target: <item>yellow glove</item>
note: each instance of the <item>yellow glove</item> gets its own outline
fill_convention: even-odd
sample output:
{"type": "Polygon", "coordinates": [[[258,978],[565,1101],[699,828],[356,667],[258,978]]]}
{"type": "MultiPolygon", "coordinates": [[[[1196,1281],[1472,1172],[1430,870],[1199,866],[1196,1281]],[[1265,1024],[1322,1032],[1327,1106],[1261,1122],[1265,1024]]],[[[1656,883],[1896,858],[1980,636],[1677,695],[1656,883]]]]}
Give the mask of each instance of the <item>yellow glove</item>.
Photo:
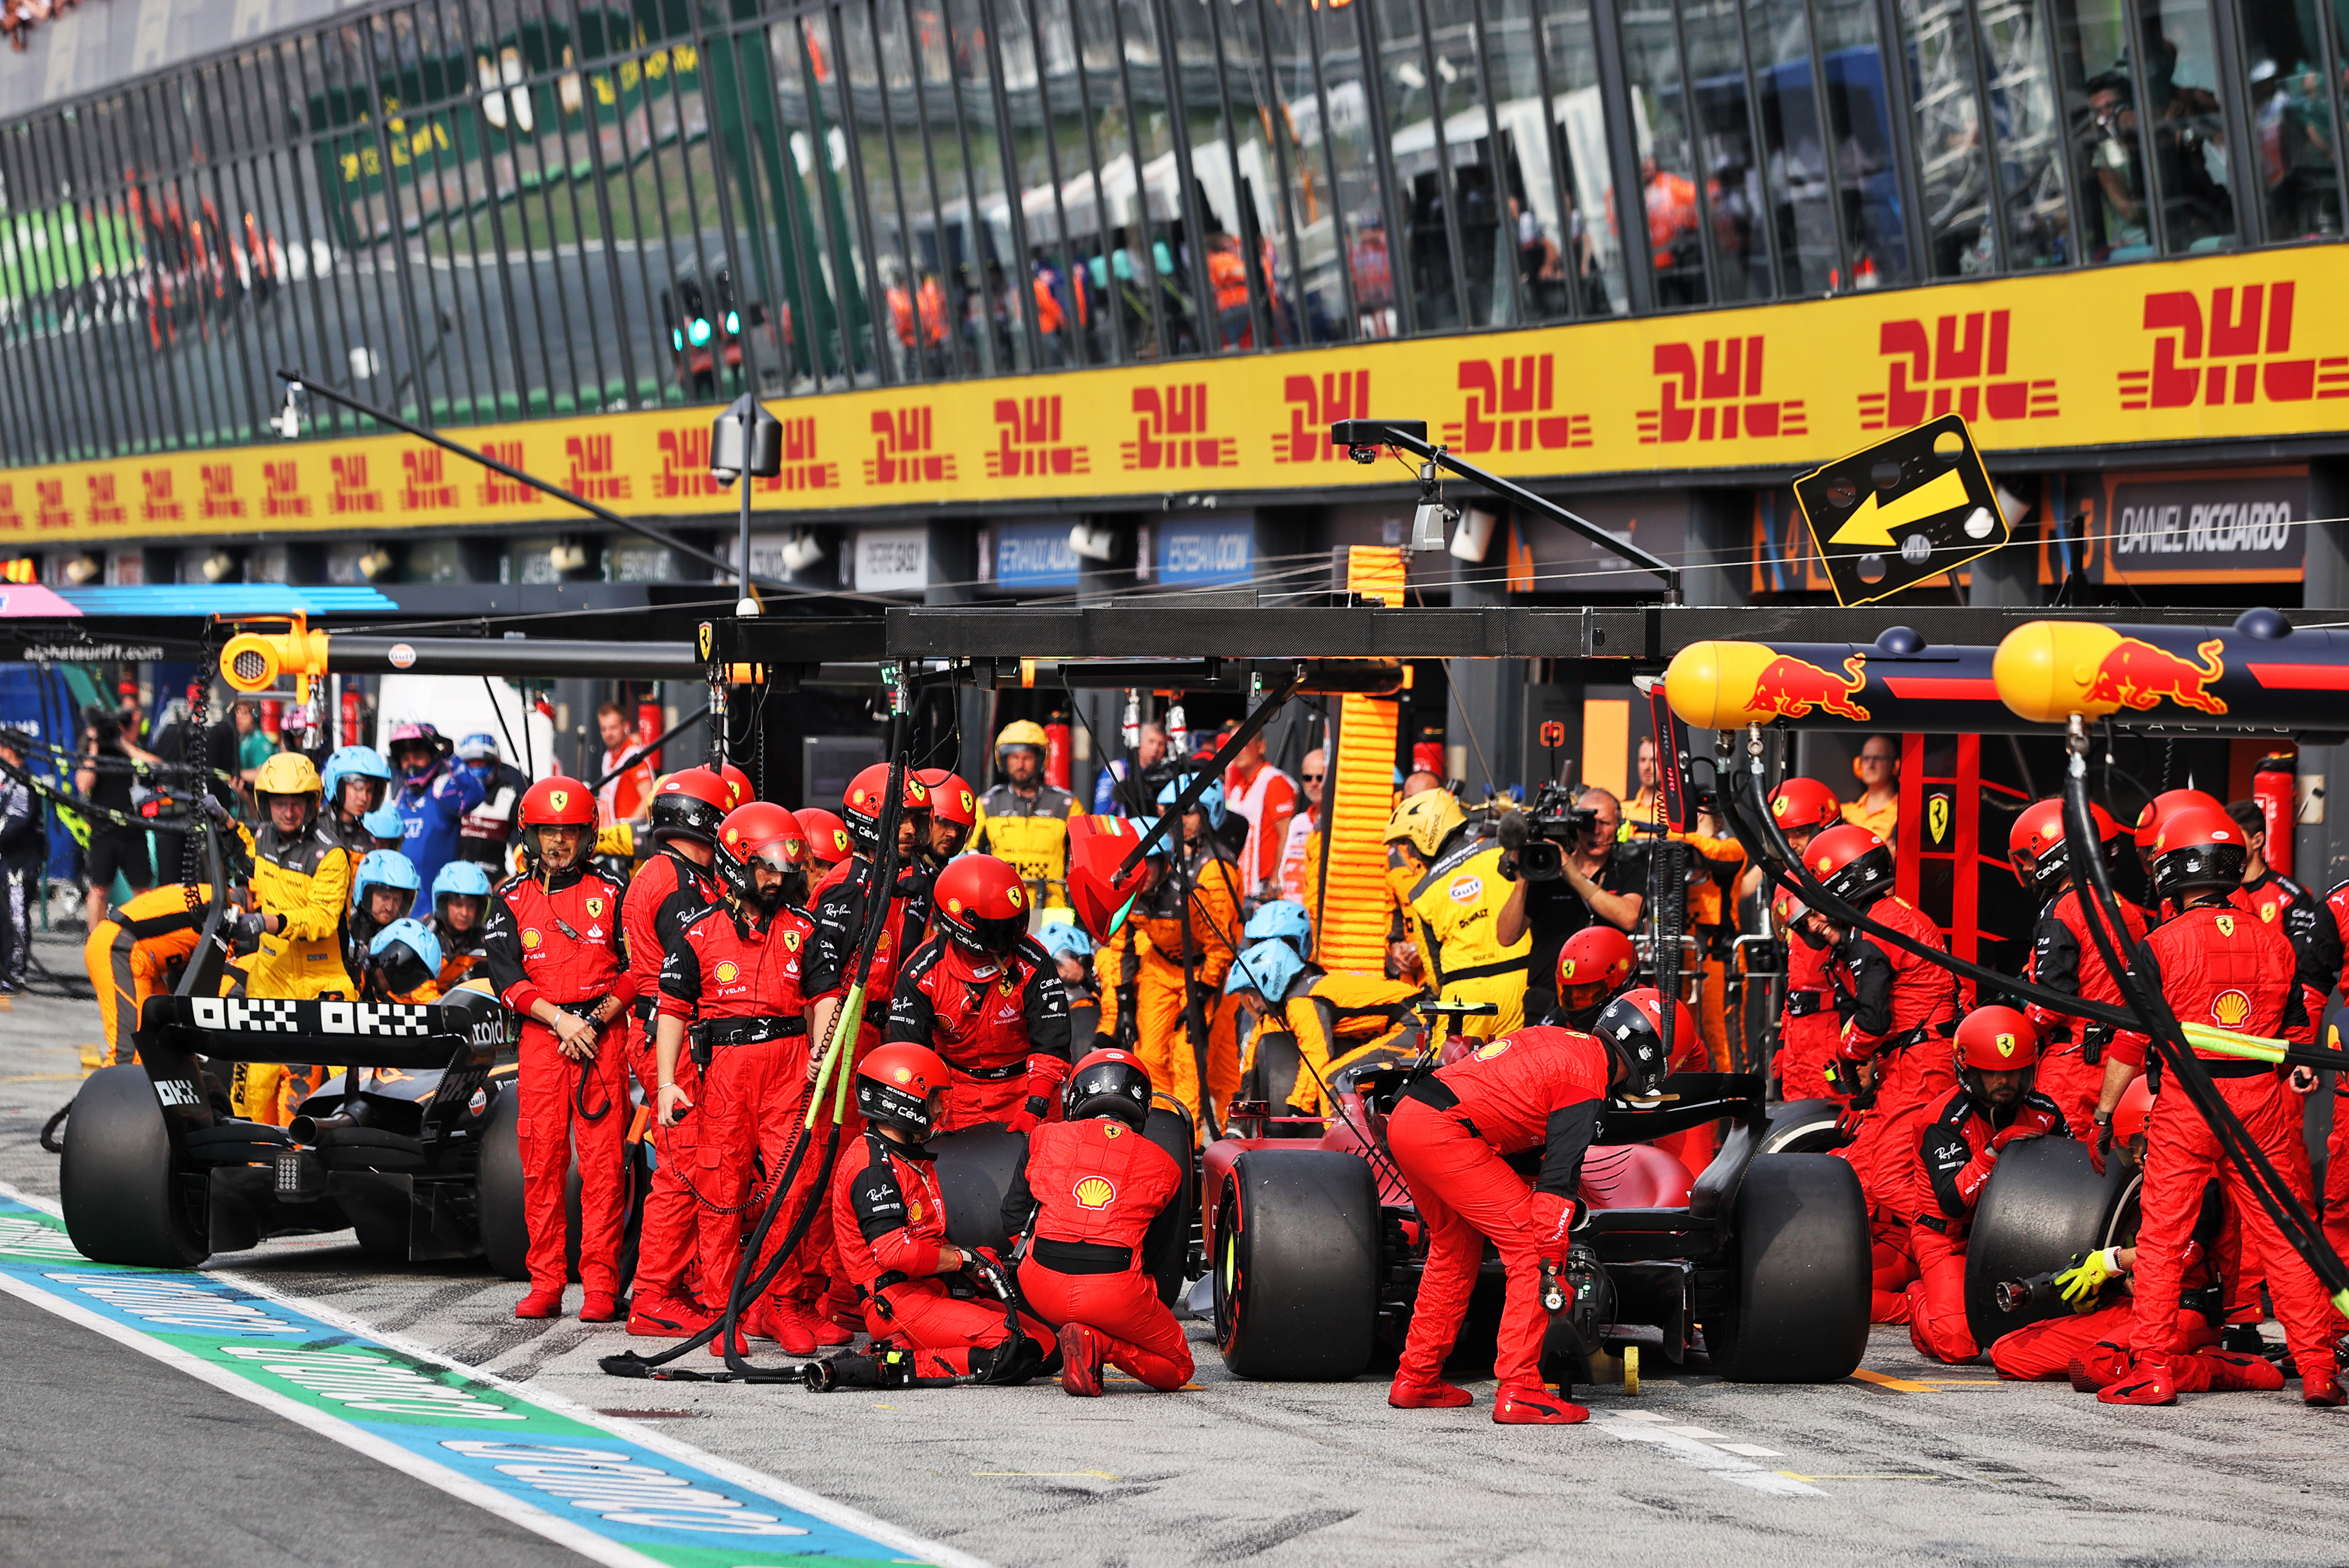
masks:
{"type": "Polygon", "coordinates": [[[2104,1285],[2120,1271],[2116,1256],[2117,1249],[2109,1248],[2083,1254],[2075,1254],[2072,1267],[2057,1274],[2054,1281],[2064,1299],[2072,1304],[2075,1313],[2085,1313],[2094,1309],[2104,1285]]]}

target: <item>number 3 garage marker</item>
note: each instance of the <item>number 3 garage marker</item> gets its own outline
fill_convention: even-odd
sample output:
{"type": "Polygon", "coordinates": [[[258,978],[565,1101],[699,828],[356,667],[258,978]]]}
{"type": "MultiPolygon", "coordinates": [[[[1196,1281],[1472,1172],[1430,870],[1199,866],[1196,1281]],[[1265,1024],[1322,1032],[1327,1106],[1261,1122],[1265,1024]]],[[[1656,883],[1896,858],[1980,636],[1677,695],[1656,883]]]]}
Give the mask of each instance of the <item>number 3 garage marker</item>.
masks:
{"type": "Polygon", "coordinates": [[[379,1334],[330,1309],[294,1300],[227,1275],[124,1268],[92,1263],[77,1253],[57,1219],[26,1196],[0,1183],[0,1289],[273,1412],[600,1563],[624,1568],[723,1563],[758,1568],[819,1562],[922,1562],[955,1568],[984,1568],[978,1560],[667,1438],[636,1433],[554,1396],[528,1391],[379,1334]]]}

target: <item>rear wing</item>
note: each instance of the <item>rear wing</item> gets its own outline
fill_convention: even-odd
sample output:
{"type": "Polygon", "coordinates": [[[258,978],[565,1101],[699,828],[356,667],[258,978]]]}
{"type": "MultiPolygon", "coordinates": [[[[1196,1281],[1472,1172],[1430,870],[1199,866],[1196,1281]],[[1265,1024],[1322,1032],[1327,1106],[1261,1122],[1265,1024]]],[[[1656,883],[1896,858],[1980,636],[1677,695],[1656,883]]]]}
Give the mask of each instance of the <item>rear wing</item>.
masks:
{"type": "Polygon", "coordinates": [[[416,1004],[157,995],[146,999],[137,1041],[142,1055],[152,1050],[234,1062],[310,1064],[425,1070],[488,1063],[500,1049],[518,1043],[521,1019],[491,997],[460,990],[440,1004],[416,1004]]]}

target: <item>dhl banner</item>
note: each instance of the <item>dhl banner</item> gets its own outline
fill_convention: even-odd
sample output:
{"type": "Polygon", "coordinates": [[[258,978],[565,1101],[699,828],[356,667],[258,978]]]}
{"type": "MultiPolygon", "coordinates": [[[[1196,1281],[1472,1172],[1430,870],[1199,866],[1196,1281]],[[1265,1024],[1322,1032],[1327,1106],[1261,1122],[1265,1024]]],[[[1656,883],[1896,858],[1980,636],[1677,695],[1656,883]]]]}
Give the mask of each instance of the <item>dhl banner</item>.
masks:
{"type": "MultiPolygon", "coordinates": [[[[2349,424],[2349,247],[2333,244],[1651,318],[781,400],[770,405],[784,426],[783,472],[756,483],[759,511],[812,514],[963,502],[1290,489],[1326,493],[1405,477],[1395,464],[1356,465],[1325,442],[1331,420],[1361,415],[1427,419],[1433,435],[1466,458],[1521,480],[1643,470],[1812,466],[1941,412],[1962,413],[1984,451],[2065,449],[2317,433],[2349,424]]],[[[575,517],[549,496],[404,436],[298,442],[0,471],[0,547],[181,532],[378,529],[575,517]]],[[[738,503],[707,473],[713,407],[462,429],[457,438],[623,513],[652,517],[732,512],[738,503]]]]}

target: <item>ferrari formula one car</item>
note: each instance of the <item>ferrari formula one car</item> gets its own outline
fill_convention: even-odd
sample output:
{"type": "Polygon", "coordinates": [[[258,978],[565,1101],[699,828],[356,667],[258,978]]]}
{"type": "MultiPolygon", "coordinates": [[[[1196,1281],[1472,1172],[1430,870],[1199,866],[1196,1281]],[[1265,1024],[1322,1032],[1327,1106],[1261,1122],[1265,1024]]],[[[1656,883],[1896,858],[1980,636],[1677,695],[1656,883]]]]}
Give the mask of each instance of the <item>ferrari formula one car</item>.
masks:
{"type": "MultiPolygon", "coordinates": [[[[1849,1165],[1826,1154],[1775,1152],[1759,1075],[1682,1073],[1668,1078],[1660,1106],[1609,1105],[1584,1166],[1582,1196],[1591,1208],[1585,1277],[1572,1278],[1578,1298],[1549,1336],[1569,1379],[1589,1381],[1589,1356],[1640,1349],[1676,1366],[1701,1352],[1722,1376],[1744,1382],[1825,1382],[1847,1376],[1857,1366],[1868,1336],[1870,1240],[1863,1192],[1849,1165]],[[1698,1176],[1651,1140],[1720,1121],[1729,1126],[1719,1152],[1698,1176]]],[[[1206,1151],[1203,1227],[1213,1284],[1216,1339],[1228,1367],[1242,1377],[1272,1380],[1347,1379],[1367,1370],[1380,1345],[1401,1345],[1426,1253],[1419,1221],[1384,1141],[1385,1115],[1424,1067],[1370,1064],[1332,1076],[1341,1114],[1326,1119],[1272,1116],[1263,1101],[1236,1106],[1233,1136],[1206,1151]]]]}
{"type": "Polygon", "coordinates": [[[486,1254],[500,1272],[521,1278],[524,1241],[516,1096],[497,1058],[517,1042],[518,1020],[490,996],[460,989],[433,1006],[164,995],[147,1000],[137,1035],[138,1063],[101,1069],[82,1085],[66,1127],[61,1180],[64,1216],[76,1248],[98,1262],[183,1269],[274,1235],[354,1230],[361,1248],[380,1257],[424,1261],[486,1254]],[[238,1063],[331,1063],[337,1070],[284,1128],[232,1116],[210,1067],[238,1063]]]}

